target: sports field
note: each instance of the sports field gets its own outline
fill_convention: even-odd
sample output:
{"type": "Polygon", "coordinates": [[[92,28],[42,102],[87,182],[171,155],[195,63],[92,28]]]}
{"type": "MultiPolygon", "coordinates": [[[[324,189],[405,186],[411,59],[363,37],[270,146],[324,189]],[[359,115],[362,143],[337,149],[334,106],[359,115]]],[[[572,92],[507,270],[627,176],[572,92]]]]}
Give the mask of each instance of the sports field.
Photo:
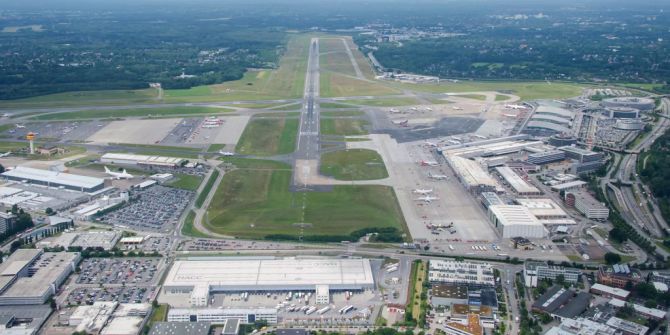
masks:
{"type": "Polygon", "coordinates": [[[266,119],[262,118],[253,118],[247,125],[236,147],[236,152],[240,154],[251,155],[267,156],[279,154],[285,154],[293,152],[295,150],[299,119],[275,118],[266,119]]]}
{"type": "Polygon", "coordinates": [[[150,108],[139,108],[108,110],[91,110],[71,112],[52,113],[48,114],[38,115],[30,118],[36,120],[65,120],[88,119],[114,118],[133,117],[155,117],[178,116],[205,115],[226,113],[234,111],[233,109],[224,108],[198,107],[172,107],[150,108]]]}
{"type": "Polygon", "coordinates": [[[302,233],[306,236],[318,236],[331,235],[342,236],[364,228],[394,227],[402,231],[406,231],[403,217],[392,188],[381,186],[336,186],[329,192],[289,192],[292,173],[290,167],[274,162],[267,164],[262,161],[244,162],[244,168],[232,171],[226,174],[216,193],[208,212],[207,228],[214,232],[244,238],[261,239],[269,235],[279,234],[296,237],[302,233]],[[306,223],[301,226],[295,223],[306,223]]]}
{"type": "Polygon", "coordinates": [[[359,119],[320,119],[320,131],[322,135],[338,135],[343,136],[360,135],[369,134],[365,127],[369,124],[367,121],[359,119]]]}
{"type": "Polygon", "coordinates": [[[378,153],[372,150],[364,149],[351,149],[326,153],[321,156],[320,173],[324,175],[332,177],[339,180],[369,180],[382,179],[388,177],[388,173],[381,157],[378,153]]]}

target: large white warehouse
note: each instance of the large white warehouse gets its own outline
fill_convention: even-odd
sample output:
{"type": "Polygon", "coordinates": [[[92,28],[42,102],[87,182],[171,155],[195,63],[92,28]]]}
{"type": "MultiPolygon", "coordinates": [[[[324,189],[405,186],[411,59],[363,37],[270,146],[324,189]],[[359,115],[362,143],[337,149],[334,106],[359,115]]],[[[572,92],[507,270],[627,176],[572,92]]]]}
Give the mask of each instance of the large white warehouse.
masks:
{"type": "Polygon", "coordinates": [[[191,305],[200,306],[205,305],[210,293],[215,292],[238,291],[269,291],[316,290],[317,285],[327,285],[329,290],[360,290],[374,287],[374,281],[370,263],[368,259],[299,259],[289,258],[285,259],[223,258],[208,260],[191,260],[175,261],[165,280],[164,291],[168,294],[191,293],[191,305]]]}
{"type": "Polygon", "coordinates": [[[533,215],[527,207],[519,205],[493,205],[488,208],[489,212],[489,216],[494,225],[501,233],[503,238],[521,237],[528,238],[542,238],[546,236],[546,230],[539,220],[533,215]]]}

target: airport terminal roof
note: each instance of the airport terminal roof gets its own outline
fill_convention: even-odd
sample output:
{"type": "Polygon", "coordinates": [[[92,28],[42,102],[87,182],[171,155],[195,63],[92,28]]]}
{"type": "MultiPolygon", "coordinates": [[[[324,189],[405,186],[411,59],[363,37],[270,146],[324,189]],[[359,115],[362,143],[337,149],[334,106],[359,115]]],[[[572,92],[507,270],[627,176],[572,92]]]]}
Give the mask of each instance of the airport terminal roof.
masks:
{"type": "Polygon", "coordinates": [[[529,128],[540,128],[547,129],[563,133],[569,133],[570,129],[569,128],[562,125],[550,122],[543,121],[539,121],[533,119],[528,122],[526,127],[529,128]]]}
{"type": "Polygon", "coordinates": [[[551,199],[547,198],[542,198],[526,199],[520,198],[515,200],[517,203],[529,209],[531,213],[537,217],[551,217],[555,218],[560,217],[568,217],[568,215],[556,202],[551,199]]]}
{"type": "Polygon", "coordinates": [[[329,285],[335,289],[339,287],[367,287],[375,285],[369,260],[363,259],[249,259],[240,260],[227,258],[220,259],[208,260],[183,260],[175,261],[166,278],[164,287],[191,287],[204,285],[213,286],[220,290],[233,289],[243,287],[250,290],[255,288],[262,289],[301,287],[314,287],[318,285],[329,285]]]}
{"type": "Polygon", "coordinates": [[[71,174],[53,171],[19,166],[11,170],[2,173],[3,176],[36,181],[47,183],[51,183],[59,185],[66,185],[81,188],[94,188],[104,183],[104,179],[92,177],[71,174]]]}
{"type": "Polygon", "coordinates": [[[441,148],[443,155],[448,156],[476,157],[488,154],[498,155],[502,155],[510,153],[517,152],[529,147],[540,146],[545,145],[540,141],[502,140],[504,141],[491,142],[491,139],[479,142],[473,142],[460,145],[450,146],[441,148]]]}
{"type": "Polygon", "coordinates": [[[530,212],[528,208],[518,205],[495,205],[488,208],[496,217],[500,223],[504,226],[515,225],[519,225],[538,226],[543,227],[537,218],[530,212]]]}
{"type": "Polygon", "coordinates": [[[559,117],[570,119],[574,116],[574,113],[564,108],[542,104],[536,109],[535,114],[546,114],[555,115],[559,117]]]}
{"type": "Polygon", "coordinates": [[[447,160],[452,168],[456,171],[462,181],[469,186],[473,187],[479,185],[488,185],[496,188],[500,188],[499,184],[481,165],[474,161],[469,159],[456,156],[448,157],[447,160]]]}
{"type": "Polygon", "coordinates": [[[537,194],[541,193],[539,189],[524,180],[508,166],[502,166],[500,167],[496,167],[496,170],[514,190],[516,192],[519,194],[528,194],[533,193],[537,194]]]}
{"type": "Polygon", "coordinates": [[[570,119],[568,119],[550,114],[545,114],[541,113],[539,114],[534,114],[531,118],[531,120],[538,120],[536,121],[542,120],[559,124],[566,124],[564,125],[570,124],[570,119]]]}

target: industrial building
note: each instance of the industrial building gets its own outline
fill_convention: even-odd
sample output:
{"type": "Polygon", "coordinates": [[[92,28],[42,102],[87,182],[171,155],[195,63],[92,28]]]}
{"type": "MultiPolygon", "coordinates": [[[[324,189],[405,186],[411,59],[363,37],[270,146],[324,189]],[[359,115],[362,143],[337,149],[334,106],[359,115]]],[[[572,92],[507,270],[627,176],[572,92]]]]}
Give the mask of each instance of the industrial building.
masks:
{"type": "Polygon", "coordinates": [[[91,193],[98,191],[104,188],[104,179],[65,173],[19,166],[11,170],[2,173],[3,177],[9,180],[24,182],[56,188],[62,188],[84,192],[91,193]]]}
{"type": "Polygon", "coordinates": [[[497,172],[518,195],[540,195],[542,192],[536,187],[532,185],[523,179],[513,170],[509,167],[505,166],[495,168],[497,172]]]}
{"type": "Polygon", "coordinates": [[[450,306],[453,304],[468,304],[468,289],[466,285],[448,284],[436,284],[432,286],[430,295],[431,305],[436,306],[450,306]]]}
{"type": "Polygon", "coordinates": [[[532,307],[532,311],[542,313],[546,313],[557,319],[573,318],[581,314],[589,307],[591,296],[589,293],[583,292],[576,293],[572,290],[566,289],[559,285],[555,285],[550,288],[533,303],[532,307]]]}
{"type": "Polygon", "coordinates": [[[171,308],[168,313],[167,322],[207,322],[216,325],[220,325],[224,324],[229,320],[238,320],[242,324],[253,324],[254,322],[263,320],[272,325],[277,324],[277,309],[273,308],[231,308],[209,309],[193,309],[171,308]]]}
{"type": "Polygon", "coordinates": [[[572,283],[577,283],[582,272],[576,269],[566,268],[561,266],[549,265],[545,262],[529,261],[524,264],[523,277],[524,275],[524,283],[526,287],[537,287],[538,282],[547,279],[554,281],[561,275],[563,276],[565,282],[572,283]]]}
{"type": "Polygon", "coordinates": [[[518,205],[497,205],[488,207],[488,215],[493,224],[501,234],[503,238],[521,237],[528,238],[541,238],[545,237],[547,233],[544,227],[534,215],[526,207],[518,205]]]}
{"type": "Polygon", "coordinates": [[[285,259],[263,258],[219,258],[210,260],[181,260],[175,261],[166,278],[163,287],[165,294],[190,294],[190,303],[195,306],[206,306],[210,293],[237,291],[280,291],[303,290],[316,291],[317,287],[328,295],[329,290],[361,290],[374,288],[374,280],[369,259],[301,259],[289,258],[285,259]]]}
{"type": "Polygon", "coordinates": [[[629,281],[634,285],[635,285],[645,280],[644,279],[639,271],[640,270],[630,268],[627,264],[616,264],[612,266],[600,266],[597,275],[597,282],[609,286],[620,288],[624,288],[629,281]]]}
{"type": "Polygon", "coordinates": [[[582,214],[589,219],[606,220],[609,215],[609,208],[602,203],[598,201],[589,193],[583,190],[579,189],[577,190],[571,190],[565,193],[565,199],[566,205],[576,208],[582,214]]]}
{"type": "Polygon", "coordinates": [[[100,159],[102,163],[110,164],[131,165],[135,165],[151,167],[161,167],[174,168],[179,167],[186,163],[188,160],[184,158],[172,157],[129,154],[115,153],[108,153],[103,155],[100,159]]]}
{"type": "Polygon", "coordinates": [[[618,299],[624,301],[628,299],[630,292],[626,290],[619,288],[609,286],[598,283],[595,284],[590,287],[590,292],[608,298],[618,299]]]}
{"type": "Polygon", "coordinates": [[[492,266],[490,264],[480,263],[463,262],[446,260],[430,260],[428,278],[431,283],[440,283],[458,285],[463,285],[469,288],[474,289],[489,287],[493,287],[495,284],[492,266]]]}
{"type": "Polygon", "coordinates": [[[556,150],[551,150],[551,151],[529,154],[527,160],[528,163],[540,165],[564,160],[566,156],[564,151],[556,150]]]}
{"type": "Polygon", "coordinates": [[[559,147],[558,150],[565,152],[566,157],[572,159],[576,160],[581,163],[599,161],[603,160],[604,156],[602,152],[596,152],[572,146],[567,146],[563,147],[559,147]]]}
{"type": "Polygon", "coordinates": [[[505,203],[496,193],[492,192],[482,192],[480,196],[481,196],[481,201],[484,208],[487,208],[493,205],[505,205],[505,203]]]}
{"type": "Polygon", "coordinates": [[[573,180],[575,181],[571,181],[564,183],[552,185],[551,188],[554,191],[558,192],[576,190],[581,188],[588,183],[585,182],[580,180],[573,180]]]}
{"type": "Polygon", "coordinates": [[[178,335],[209,335],[211,328],[211,323],[207,322],[154,322],[152,327],[148,335],[178,335]]]}
{"type": "Polygon", "coordinates": [[[652,98],[632,97],[618,97],[605,99],[600,104],[605,107],[623,108],[633,108],[644,111],[652,111],[655,107],[655,102],[652,98]]]}
{"type": "Polygon", "coordinates": [[[595,335],[613,335],[617,334],[615,329],[605,324],[582,318],[573,319],[571,318],[564,318],[558,326],[554,326],[547,331],[544,335],[582,335],[586,334],[595,335]]]}
{"type": "MultiPolygon", "coordinates": [[[[519,198],[515,201],[520,205],[525,207],[539,220],[547,220],[550,224],[552,219],[564,219],[569,218],[568,213],[563,210],[558,204],[551,199],[547,198],[535,198],[531,199],[519,198]]],[[[559,224],[564,221],[560,220],[555,222],[559,224]]]]}
{"type": "Polygon", "coordinates": [[[57,253],[45,252],[40,249],[17,249],[4,263],[0,264],[0,305],[37,305],[45,303],[65,280],[69,274],[73,272],[81,258],[80,253],[63,252],[57,253]]]}
{"type": "Polygon", "coordinates": [[[460,181],[468,191],[474,194],[478,194],[484,192],[498,192],[503,190],[498,181],[489,174],[481,165],[474,161],[469,159],[457,156],[447,156],[446,159],[449,165],[458,177],[460,181]]]}
{"type": "Polygon", "coordinates": [[[51,307],[48,305],[21,306],[14,305],[12,306],[0,306],[0,313],[0,334],[7,335],[32,335],[37,334],[39,330],[49,317],[52,312],[51,307]]]}

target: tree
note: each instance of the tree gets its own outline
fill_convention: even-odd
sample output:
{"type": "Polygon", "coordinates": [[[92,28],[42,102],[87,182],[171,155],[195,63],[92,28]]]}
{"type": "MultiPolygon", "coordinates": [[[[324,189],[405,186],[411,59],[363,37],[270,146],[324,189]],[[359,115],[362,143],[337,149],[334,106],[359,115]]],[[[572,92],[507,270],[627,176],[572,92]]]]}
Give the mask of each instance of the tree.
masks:
{"type": "Polygon", "coordinates": [[[618,254],[610,252],[607,252],[604,256],[606,263],[610,265],[619,263],[620,261],[621,263],[621,258],[618,254]]]}
{"type": "Polygon", "coordinates": [[[45,211],[46,215],[50,216],[55,214],[54,210],[50,207],[47,207],[45,211]]]}
{"type": "Polygon", "coordinates": [[[559,285],[563,285],[565,282],[565,276],[562,274],[560,274],[556,276],[556,283],[559,285]]]}
{"type": "Polygon", "coordinates": [[[614,227],[613,229],[609,231],[609,238],[619,243],[621,243],[625,242],[628,238],[626,232],[621,229],[618,227],[614,227]]]}

